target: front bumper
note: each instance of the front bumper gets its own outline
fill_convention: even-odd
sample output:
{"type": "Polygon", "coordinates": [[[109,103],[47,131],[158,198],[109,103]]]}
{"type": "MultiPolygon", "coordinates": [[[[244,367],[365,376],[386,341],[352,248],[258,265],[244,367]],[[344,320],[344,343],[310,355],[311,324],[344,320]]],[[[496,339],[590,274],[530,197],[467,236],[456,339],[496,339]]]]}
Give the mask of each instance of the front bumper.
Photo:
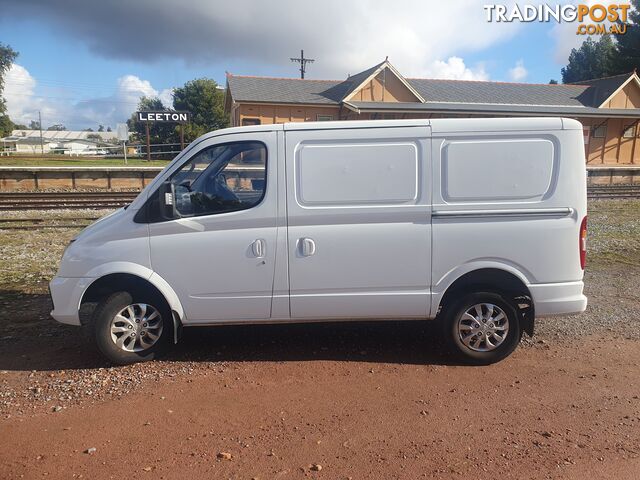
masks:
{"type": "Polygon", "coordinates": [[[580,281],[568,282],[548,284],[538,284],[528,285],[533,301],[535,309],[535,316],[539,317],[574,314],[584,312],[587,306],[587,298],[583,293],[584,282],[580,281]]]}
{"type": "Polygon", "coordinates": [[[80,302],[85,291],[94,279],[85,277],[77,278],[54,277],[49,284],[49,289],[54,308],[51,312],[51,316],[56,320],[61,323],[80,326],[79,312],[80,302]]]}

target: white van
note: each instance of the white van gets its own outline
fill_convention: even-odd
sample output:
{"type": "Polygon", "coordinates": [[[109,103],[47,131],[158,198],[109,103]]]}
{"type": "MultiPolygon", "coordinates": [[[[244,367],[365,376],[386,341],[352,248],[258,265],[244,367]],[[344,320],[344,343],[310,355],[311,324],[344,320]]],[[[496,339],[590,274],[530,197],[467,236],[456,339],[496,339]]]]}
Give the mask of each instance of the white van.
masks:
{"type": "Polygon", "coordinates": [[[532,334],[534,317],[584,312],[588,299],[582,294],[586,239],[586,177],[582,125],[575,120],[556,118],[454,119],[296,123],[242,127],[214,131],[195,140],[129,205],[87,227],[66,247],[57,276],[50,282],[54,318],[63,323],[86,326],[101,351],[113,362],[122,364],[151,359],[178,339],[182,326],[379,319],[439,319],[444,327],[443,339],[469,362],[483,364],[499,361],[516,349],[523,331],[532,334]],[[84,303],[98,303],[87,322],[78,313],[84,303]]]}

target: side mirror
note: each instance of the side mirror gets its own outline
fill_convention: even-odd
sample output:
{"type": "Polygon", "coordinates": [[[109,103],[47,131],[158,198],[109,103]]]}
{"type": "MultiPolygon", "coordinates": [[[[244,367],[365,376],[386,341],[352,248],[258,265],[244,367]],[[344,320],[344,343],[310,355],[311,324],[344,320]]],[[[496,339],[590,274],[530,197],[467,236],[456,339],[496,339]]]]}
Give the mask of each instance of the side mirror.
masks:
{"type": "Polygon", "coordinates": [[[159,189],[159,198],[160,216],[165,220],[172,220],[181,217],[176,208],[176,203],[175,188],[172,182],[167,181],[162,183],[159,189]]]}

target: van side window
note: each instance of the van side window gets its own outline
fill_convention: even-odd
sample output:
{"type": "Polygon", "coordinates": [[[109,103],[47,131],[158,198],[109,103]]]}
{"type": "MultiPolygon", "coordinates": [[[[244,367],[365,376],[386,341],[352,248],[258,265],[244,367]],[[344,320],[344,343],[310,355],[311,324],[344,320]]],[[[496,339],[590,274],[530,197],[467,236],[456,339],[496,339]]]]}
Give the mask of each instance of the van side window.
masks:
{"type": "Polygon", "coordinates": [[[264,195],[266,186],[266,161],[267,153],[265,145],[259,142],[237,142],[209,147],[199,152],[172,175],[170,180],[174,186],[176,210],[183,216],[202,216],[248,209],[260,203],[264,195]]]}

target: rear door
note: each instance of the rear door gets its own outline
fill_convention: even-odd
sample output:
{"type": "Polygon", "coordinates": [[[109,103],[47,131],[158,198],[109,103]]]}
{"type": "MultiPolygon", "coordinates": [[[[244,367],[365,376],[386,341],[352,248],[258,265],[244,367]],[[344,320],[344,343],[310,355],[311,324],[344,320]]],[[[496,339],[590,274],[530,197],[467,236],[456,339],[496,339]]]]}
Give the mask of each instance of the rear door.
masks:
{"type": "Polygon", "coordinates": [[[430,307],[431,251],[430,127],[409,127],[311,130],[289,130],[285,132],[290,300],[291,317],[295,319],[330,318],[410,318],[427,316],[430,307]]]}

